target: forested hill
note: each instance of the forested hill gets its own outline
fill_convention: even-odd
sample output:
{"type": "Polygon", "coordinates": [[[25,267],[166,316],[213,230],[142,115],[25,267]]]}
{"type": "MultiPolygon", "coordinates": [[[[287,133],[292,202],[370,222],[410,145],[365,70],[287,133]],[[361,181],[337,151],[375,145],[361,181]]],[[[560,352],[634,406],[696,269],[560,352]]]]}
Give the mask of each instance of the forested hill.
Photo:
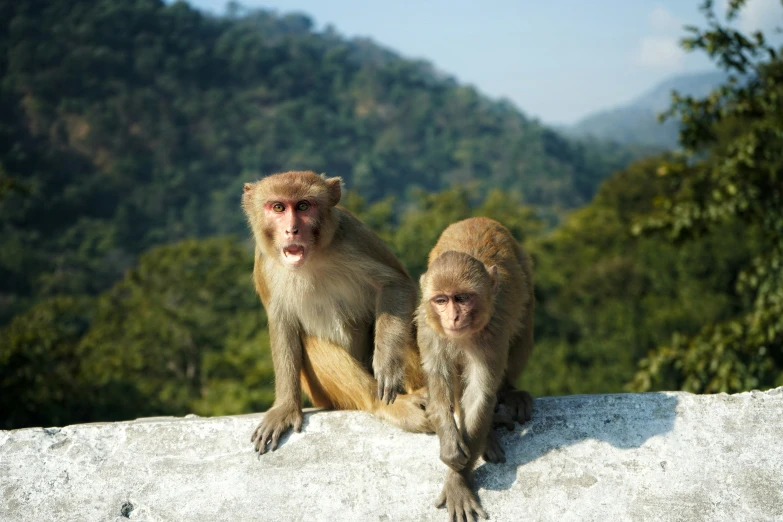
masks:
{"type": "Polygon", "coordinates": [[[169,5],[153,0],[0,0],[0,191],[0,318],[7,318],[12,303],[25,296],[95,293],[117,279],[142,250],[184,238],[247,232],[238,204],[242,183],[276,171],[305,168],[344,177],[347,187],[372,201],[390,194],[404,197],[413,185],[433,192],[459,182],[477,182],[481,192],[492,186],[519,190],[527,204],[544,208],[572,208],[588,202],[601,179],[629,162],[633,151],[572,142],[531,120],[508,103],[494,101],[440,73],[425,62],[406,60],[365,40],[346,40],[332,31],[316,32],[305,15],[280,16],[264,11],[213,17],[181,3],[169,5]]]}

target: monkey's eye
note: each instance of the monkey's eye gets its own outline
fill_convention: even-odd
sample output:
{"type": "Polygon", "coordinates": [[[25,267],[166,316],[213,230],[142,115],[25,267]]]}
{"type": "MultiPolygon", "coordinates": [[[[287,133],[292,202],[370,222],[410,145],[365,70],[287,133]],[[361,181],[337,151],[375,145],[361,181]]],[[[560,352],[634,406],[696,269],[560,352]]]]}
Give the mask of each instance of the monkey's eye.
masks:
{"type": "Polygon", "coordinates": [[[449,303],[448,302],[448,298],[447,298],[443,296],[439,296],[432,300],[437,304],[442,305],[449,303]]]}
{"type": "Polygon", "coordinates": [[[281,203],[274,203],[271,208],[274,210],[272,211],[279,213],[284,211],[285,209],[284,205],[281,203]]]}
{"type": "Polygon", "coordinates": [[[302,212],[306,211],[310,208],[310,204],[306,201],[301,201],[297,203],[296,208],[298,211],[302,211],[302,212]]]}
{"type": "Polygon", "coordinates": [[[469,295],[467,294],[457,294],[454,298],[456,303],[464,303],[468,301],[469,301],[469,295]]]}

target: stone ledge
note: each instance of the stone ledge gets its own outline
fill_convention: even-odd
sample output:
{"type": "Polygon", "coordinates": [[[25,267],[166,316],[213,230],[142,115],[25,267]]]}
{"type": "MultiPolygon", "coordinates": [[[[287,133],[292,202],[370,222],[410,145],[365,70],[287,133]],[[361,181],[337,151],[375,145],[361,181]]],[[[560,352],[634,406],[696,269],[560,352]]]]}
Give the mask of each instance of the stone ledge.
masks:
{"type": "MultiPolygon", "coordinates": [[[[446,520],[446,513],[431,506],[440,489],[445,467],[439,460],[436,436],[406,433],[385,424],[362,412],[307,412],[303,432],[286,438],[278,450],[257,459],[248,440],[262,414],[212,418],[149,418],[128,422],[85,424],[58,428],[0,431],[0,521],[186,521],[304,520],[361,521],[446,520]]],[[[710,395],[671,393],[566,396],[536,399],[533,422],[512,431],[499,430],[508,461],[500,465],[480,463],[475,473],[481,501],[492,521],[751,520],[783,520],[783,387],[765,392],[710,395]]]]}

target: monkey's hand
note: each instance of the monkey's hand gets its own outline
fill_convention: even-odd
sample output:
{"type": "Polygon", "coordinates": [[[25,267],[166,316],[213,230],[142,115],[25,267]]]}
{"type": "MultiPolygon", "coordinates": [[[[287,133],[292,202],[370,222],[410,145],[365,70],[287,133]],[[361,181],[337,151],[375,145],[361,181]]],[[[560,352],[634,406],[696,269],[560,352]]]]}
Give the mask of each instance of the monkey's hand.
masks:
{"type": "Polygon", "coordinates": [[[533,399],[531,395],[526,391],[520,390],[508,390],[499,393],[498,401],[504,403],[506,411],[513,419],[522,424],[532,419],[533,399]]]}
{"type": "Polygon", "coordinates": [[[251,442],[254,443],[255,450],[259,455],[264,454],[268,450],[274,451],[277,447],[279,439],[289,428],[293,428],[295,432],[300,432],[302,427],[303,417],[301,409],[295,406],[275,406],[266,412],[262,420],[255,429],[251,438],[251,442]]]}
{"type": "Polygon", "coordinates": [[[449,521],[455,520],[459,521],[468,520],[472,521],[479,516],[485,519],[489,518],[485,511],[482,509],[468,482],[461,474],[454,472],[450,472],[447,477],[442,490],[435,503],[435,507],[440,508],[446,506],[449,516],[449,521]]]}
{"type": "Polygon", "coordinates": [[[494,430],[490,430],[487,436],[483,457],[486,462],[495,463],[502,463],[506,462],[504,450],[500,445],[496,434],[494,430]]]}
{"type": "Polygon", "coordinates": [[[373,371],[378,385],[377,389],[378,399],[388,404],[394,403],[398,393],[403,390],[404,367],[404,360],[401,354],[398,356],[389,352],[389,350],[384,350],[385,353],[378,353],[382,351],[377,348],[373,358],[373,371]]]}
{"type": "Polygon", "coordinates": [[[456,430],[453,434],[445,434],[440,437],[440,459],[448,466],[455,471],[461,471],[466,465],[470,457],[470,449],[456,430]]]}

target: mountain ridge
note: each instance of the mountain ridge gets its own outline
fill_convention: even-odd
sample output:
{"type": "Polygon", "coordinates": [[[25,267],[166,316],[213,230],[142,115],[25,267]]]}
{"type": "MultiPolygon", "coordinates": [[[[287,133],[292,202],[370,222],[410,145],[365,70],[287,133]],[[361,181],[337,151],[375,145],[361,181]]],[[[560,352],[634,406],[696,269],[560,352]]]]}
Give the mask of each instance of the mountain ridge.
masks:
{"type": "Polygon", "coordinates": [[[574,124],[560,128],[568,135],[579,138],[592,137],[601,140],[613,141],[622,144],[635,144],[670,149],[677,148],[679,125],[676,121],[670,120],[658,122],[658,114],[668,109],[671,103],[671,91],[676,90],[679,94],[693,96],[698,98],[706,96],[711,90],[725,82],[728,77],[727,73],[720,71],[703,71],[672,76],[660,82],[627,103],[601,110],[587,115],[574,124]]]}

